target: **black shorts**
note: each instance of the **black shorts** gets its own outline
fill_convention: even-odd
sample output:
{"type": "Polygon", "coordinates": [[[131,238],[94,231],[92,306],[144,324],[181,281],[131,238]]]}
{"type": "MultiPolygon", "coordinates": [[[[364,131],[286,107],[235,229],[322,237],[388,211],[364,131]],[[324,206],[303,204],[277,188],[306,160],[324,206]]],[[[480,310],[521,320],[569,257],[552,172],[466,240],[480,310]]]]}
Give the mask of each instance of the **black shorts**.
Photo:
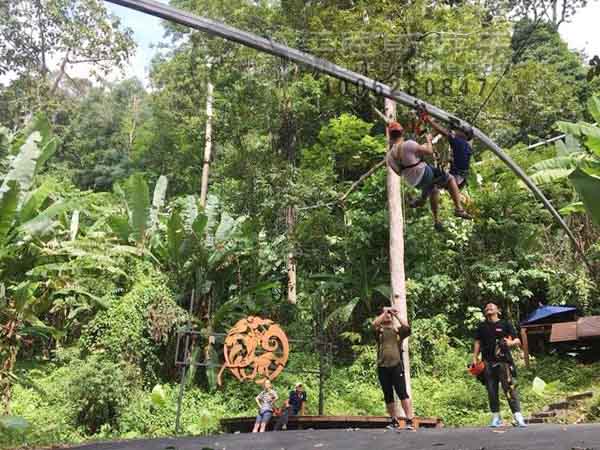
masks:
{"type": "Polygon", "coordinates": [[[402,364],[399,365],[394,367],[378,367],[378,376],[381,387],[384,394],[384,399],[386,404],[394,402],[394,389],[400,400],[404,400],[409,398],[407,391],[405,378],[402,364]]]}

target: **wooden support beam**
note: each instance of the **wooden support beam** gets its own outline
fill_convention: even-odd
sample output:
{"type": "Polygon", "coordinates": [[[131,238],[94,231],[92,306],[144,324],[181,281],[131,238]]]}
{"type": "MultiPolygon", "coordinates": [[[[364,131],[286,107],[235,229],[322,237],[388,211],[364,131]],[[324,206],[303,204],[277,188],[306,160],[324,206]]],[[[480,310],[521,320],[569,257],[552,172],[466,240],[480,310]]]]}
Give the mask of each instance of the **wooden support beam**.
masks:
{"type": "MultiPolygon", "coordinates": [[[[401,318],[408,320],[404,260],[404,241],[403,216],[401,194],[401,178],[393,171],[391,167],[387,166],[387,188],[389,223],[390,234],[389,239],[389,261],[391,288],[391,296],[390,300],[393,307],[399,310],[401,318]]],[[[411,396],[411,385],[408,337],[403,342],[403,360],[407,392],[411,396]]],[[[396,119],[396,104],[393,100],[385,99],[385,116],[388,122],[396,119]]],[[[388,136],[388,148],[389,146],[389,134],[388,136]]]]}
{"type": "MultiPolygon", "coordinates": [[[[320,72],[372,91],[377,95],[390,99],[414,109],[418,105],[423,105],[430,115],[442,121],[460,126],[472,126],[468,123],[437,107],[401,91],[394,89],[387,85],[332,63],[326,60],[275,42],[271,39],[263,37],[228,26],[222,23],[195,15],[152,0],[104,0],[112,3],[126,7],[216,36],[312,68],[320,72]]],[[[544,205],[567,234],[587,264],[583,250],[575,236],[566,223],[541,191],[518,165],[493,141],[479,129],[472,127],[475,136],[515,173],[544,205]]]]}

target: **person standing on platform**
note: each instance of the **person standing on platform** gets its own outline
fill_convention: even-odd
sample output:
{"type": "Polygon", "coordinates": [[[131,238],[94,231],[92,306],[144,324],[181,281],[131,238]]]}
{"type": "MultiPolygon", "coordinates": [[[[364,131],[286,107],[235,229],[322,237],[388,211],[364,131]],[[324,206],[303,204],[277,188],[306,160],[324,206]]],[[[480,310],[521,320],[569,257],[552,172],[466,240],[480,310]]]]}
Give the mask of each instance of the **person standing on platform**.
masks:
{"type": "Polygon", "coordinates": [[[492,418],[490,427],[496,428],[503,426],[500,414],[499,391],[500,384],[506,396],[514,419],[513,425],[519,427],[527,427],[521,412],[518,393],[515,381],[516,371],[510,349],[520,347],[521,343],[517,336],[515,328],[507,321],[500,318],[501,313],[498,305],[494,302],[487,302],[484,306],[484,313],[486,320],[479,325],[476,332],[473,353],[473,365],[478,364],[480,353],[485,364],[484,376],[492,418]]]}
{"type": "Polygon", "coordinates": [[[259,409],[252,433],[260,432],[264,432],[273,415],[274,405],[278,398],[276,391],[272,387],[271,381],[267,379],[264,383],[264,389],[256,396],[255,400],[259,409]]]}
{"type": "Polygon", "coordinates": [[[405,319],[400,318],[398,311],[393,308],[386,307],[383,311],[372,323],[376,334],[377,344],[377,369],[379,381],[384,395],[384,399],[391,423],[388,428],[399,429],[399,420],[394,399],[394,389],[399,398],[406,415],[406,429],[413,430],[413,417],[412,402],[407,391],[402,354],[402,341],[411,334],[411,330],[405,319]]]}

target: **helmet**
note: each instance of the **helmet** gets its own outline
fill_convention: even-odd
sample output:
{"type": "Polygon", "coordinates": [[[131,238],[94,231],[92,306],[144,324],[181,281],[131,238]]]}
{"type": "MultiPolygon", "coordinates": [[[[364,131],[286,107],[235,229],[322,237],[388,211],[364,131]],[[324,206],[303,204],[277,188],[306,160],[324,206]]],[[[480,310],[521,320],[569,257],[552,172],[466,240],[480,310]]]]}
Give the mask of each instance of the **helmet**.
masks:
{"type": "Polygon", "coordinates": [[[468,371],[472,376],[477,377],[483,373],[485,369],[485,363],[482,361],[480,361],[475,364],[473,364],[469,365],[468,370],[468,371]]]}
{"type": "Polygon", "coordinates": [[[393,121],[388,124],[388,128],[389,132],[393,132],[394,131],[402,133],[404,130],[401,124],[395,121],[393,121]]]}

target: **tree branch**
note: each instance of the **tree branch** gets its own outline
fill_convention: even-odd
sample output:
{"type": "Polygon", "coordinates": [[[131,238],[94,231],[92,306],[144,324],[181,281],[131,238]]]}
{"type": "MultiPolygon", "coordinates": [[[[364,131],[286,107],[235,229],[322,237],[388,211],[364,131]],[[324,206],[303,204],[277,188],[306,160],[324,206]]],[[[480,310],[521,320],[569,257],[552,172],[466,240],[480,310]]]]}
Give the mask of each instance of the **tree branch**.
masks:
{"type": "Polygon", "coordinates": [[[386,159],[384,158],[363,175],[355,182],[351,186],[340,199],[340,202],[344,202],[351,193],[366,179],[376,172],[380,168],[385,165],[386,159]]]}

